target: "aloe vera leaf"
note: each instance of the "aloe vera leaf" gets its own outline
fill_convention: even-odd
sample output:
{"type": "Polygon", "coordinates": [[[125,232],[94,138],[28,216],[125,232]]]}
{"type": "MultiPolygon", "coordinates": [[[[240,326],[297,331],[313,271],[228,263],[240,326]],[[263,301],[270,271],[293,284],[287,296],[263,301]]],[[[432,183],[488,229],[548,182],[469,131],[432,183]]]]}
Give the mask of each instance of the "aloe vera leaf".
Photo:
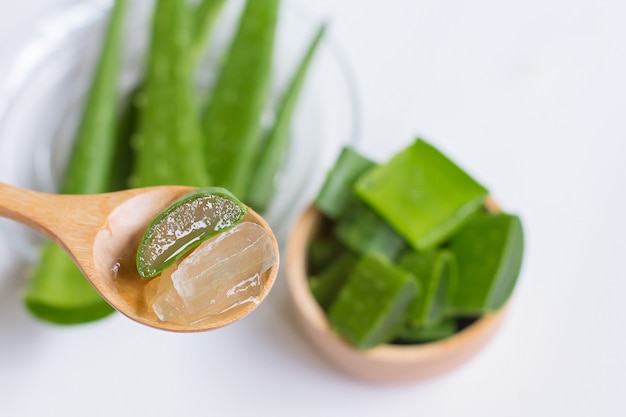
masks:
{"type": "MultiPolygon", "coordinates": [[[[121,52],[123,23],[127,0],[116,0],[107,27],[104,41],[95,70],[93,79],[61,189],[65,193],[79,194],[107,192],[113,167],[118,101],[117,91],[121,52]]],[[[71,324],[95,320],[110,314],[113,310],[90,285],[68,255],[54,243],[49,241],[45,243],[42,249],[40,261],[36,267],[24,297],[27,308],[36,316],[45,320],[61,324],[71,324]]]]}
{"type": "Polygon", "coordinates": [[[111,172],[114,168],[113,159],[115,147],[115,138],[118,115],[118,82],[121,57],[121,51],[124,13],[126,6],[126,0],[117,0],[113,9],[101,53],[96,65],[94,77],[87,98],[82,117],[66,170],[61,191],[68,194],[81,194],[100,193],[108,189],[111,172]]]}
{"type": "Polygon", "coordinates": [[[205,137],[205,153],[208,170],[213,179],[213,184],[227,188],[244,201],[253,166],[253,162],[258,150],[261,137],[261,116],[264,111],[268,97],[275,32],[280,1],[276,0],[248,0],[240,18],[235,36],[227,52],[214,87],[212,88],[203,120],[203,126],[205,137]]]}
{"type": "Polygon", "coordinates": [[[378,255],[365,255],[359,259],[348,279],[339,292],[330,307],[328,313],[329,320],[333,328],[345,339],[357,348],[365,350],[389,341],[404,321],[405,313],[410,302],[416,294],[417,290],[414,280],[410,273],[392,264],[384,258],[378,255]]]}
{"type": "Polygon", "coordinates": [[[456,315],[465,316],[474,316],[497,310],[505,304],[514,289],[521,267],[524,248],[524,240],[522,224],[518,216],[502,213],[493,215],[485,213],[474,217],[454,236],[450,243],[450,250],[455,254],[458,265],[458,282],[451,308],[456,315]]]}
{"type": "Polygon", "coordinates": [[[108,191],[116,191],[130,188],[129,180],[133,171],[134,153],[131,139],[137,128],[137,119],[139,111],[137,104],[137,100],[140,92],[140,87],[136,87],[131,92],[127,101],[122,108],[121,114],[116,135],[116,141],[114,155],[115,169],[111,171],[108,191]]]}
{"type": "Polygon", "coordinates": [[[194,64],[198,62],[203,53],[212,29],[217,18],[226,0],[202,0],[193,10],[193,27],[191,53],[192,57],[191,58],[194,64]]]}
{"type": "Polygon", "coordinates": [[[274,123],[262,146],[260,153],[255,164],[254,175],[251,179],[246,199],[249,205],[259,212],[263,212],[267,210],[275,193],[277,176],[283,166],[289,150],[291,120],[307,74],[308,70],[326,30],[326,25],[322,25],[318,30],[306,51],[289,83],[287,88],[281,99],[274,123]]]}
{"type": "Polygon", "coordinates": [[[42,249],[40,259],[24,296],[25,305],[32,314],[43,320],[58,324],[78,324],[100,319],[111,314],[114,310],[91,285],[62,248],[52,242],[47,242],[42,249]]]}
{"type": "Polygon", "coordinates": [[[359,178],[355,186],[355,192],[360,198],[384,219],[418,251],[425,251],[433,248],[445,241],[482,207],[488,193],[486,189],[438,150],[422,139],[418,139],[411,145],[394,156],[386,163],[373,168],[359,178]]]}
{"type": "MultiPolygon", "coordinates": [[[[126,104],[122,110],[122,116],[119,124],[115,154],[116,168],[111,172],[110,190],[114,191],[129,188],[129,179],[133,171],[134,151],[131,141],[132,136],[136,133],[141,91],[143,84],[142,80],[130,93],[126,104]]],[[[194,21],[192,37],[192,66],[196,65],[209,39],[212,28],[225,0],[204,0],[192,10],[194,21]]]]}
{"type": "Polygon", "coordinates": [[[210,182],[209,177],[204,169],[205,163],[202,148],[202,140],[193,89],[193,71],[190,52],[191,46],[191,33],[190,29],[191,14],[185,0],[161,0],[157,2],[153,17],[152,36],[148,59],[147,74],[139,101],[140,109],[138,131],[133,141],[135,148],[135,161],[131,184],[136,187],[156,185],[177,184],[197,186],[207,186],[210,182]]]}
{"type": "Polygon", "coordinates": [[[219,187],[207,187],[194,190],[182,196],[157,215],[148,227],[141,240],[137,251],[136,262],[138,271],[141,277],[148,278],[155,276],[170,266],[188,252],[206,240],[240,223],[245,216],[247,209],[231,192],[219,187]]]}

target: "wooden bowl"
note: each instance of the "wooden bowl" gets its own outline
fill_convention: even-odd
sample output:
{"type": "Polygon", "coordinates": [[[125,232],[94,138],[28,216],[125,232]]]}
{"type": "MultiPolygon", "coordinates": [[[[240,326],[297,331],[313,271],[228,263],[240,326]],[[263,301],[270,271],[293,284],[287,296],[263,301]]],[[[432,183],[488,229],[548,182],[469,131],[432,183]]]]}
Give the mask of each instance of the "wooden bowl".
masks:
{"type": "Polygon", "coordinates": [[[307,249],[312,238],[316,236],[322,224],[322,215],[313,207],[308,207],[296,222],[288,241],[286,273],[288,286],[298,322],[304,333],[317,348],[335,367],[351,376],[368,381],[382,383],[399,383],[423,380],[443,374],[459,366],[479,352],[497,331],[505,313],[505,308],[480,318],[472,324],[451,337],[435,342],[416,345],[382,345],[367,351],[357,350],[346,342],[332,330],[324,312],[310,292],[307,281],[307,249]]]}

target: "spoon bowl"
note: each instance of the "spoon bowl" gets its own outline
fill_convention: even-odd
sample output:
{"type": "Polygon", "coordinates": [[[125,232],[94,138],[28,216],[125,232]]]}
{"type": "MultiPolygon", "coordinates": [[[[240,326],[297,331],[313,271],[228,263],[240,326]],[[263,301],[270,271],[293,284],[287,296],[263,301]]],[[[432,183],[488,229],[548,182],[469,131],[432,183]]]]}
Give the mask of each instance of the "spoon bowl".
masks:
{"type": "MultiPolygon", "coordinates": [[[[89,281],[109,304],[126,316],[142,324],[159,329],[180,332],[197,332],[215,329],[237,321],[255,309],[257,303],[245,303],[189,326],[159,320],[145,300],[145,286],[148,281],[141,278],[136,270],[135,259],[138,244],[151,221],[163,210],[178,198],[195,188],[183,186],[165,186],[142,188],[95,195],[68,195],[41,193],[0,183],[0,216],[15,220],[40,232],[61,245],[71,257],[89,281]]],[[[260,215],[248,208],[245,220],[257,223],[268,232],[277,257],[275,264],[261,276],[262,289],[259,298],[259,303],[265,299],[274,284],[278,269],[278,244],[270,227],[260,215]]]]}

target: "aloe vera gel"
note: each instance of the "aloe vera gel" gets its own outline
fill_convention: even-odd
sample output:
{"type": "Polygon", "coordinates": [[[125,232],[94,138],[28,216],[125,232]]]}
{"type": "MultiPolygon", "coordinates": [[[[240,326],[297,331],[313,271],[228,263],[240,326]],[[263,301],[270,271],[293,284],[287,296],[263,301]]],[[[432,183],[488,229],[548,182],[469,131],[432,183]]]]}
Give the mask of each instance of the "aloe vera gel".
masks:
{"type": "Polygon", "coordinates": [[[315,202],[316,207],[325,218],[324,228],[312,242],[309,252],[310,259],[309,284],[312,294],[326,313],[330,324],[337,333],[358,349],[369,349],[384,343],[414,344],[431,342],[451,336],[479,317],[502,308],[512,294],[521,268],[523,253],[523,230],[520,218],[514,214],[489,212],[485,208],[488,190],[435,147],[422,139],[418,139],[384,163],[376,163],[349,149],[344,150],[331,170],[315,202]],[[325,255],[319,248],[332,247],[334,256],[325,255]]]}
{"type": "Polygon", "coordinates": [[[146,285],[146,303],[159,319],[186,325],[196,324],[208,318],[214,317],[236,307],[249,303],[258,303],[260,299],[263,274],[276,262],[277,256],[269,233],[261,225],[245,220],[246,207],[227,191],[218,187],[198,190],[184,196],[172,204],[156,217],[146,232],[139,246],[137,261],[137,268],[141,275],[153,277],[146,285]]]}

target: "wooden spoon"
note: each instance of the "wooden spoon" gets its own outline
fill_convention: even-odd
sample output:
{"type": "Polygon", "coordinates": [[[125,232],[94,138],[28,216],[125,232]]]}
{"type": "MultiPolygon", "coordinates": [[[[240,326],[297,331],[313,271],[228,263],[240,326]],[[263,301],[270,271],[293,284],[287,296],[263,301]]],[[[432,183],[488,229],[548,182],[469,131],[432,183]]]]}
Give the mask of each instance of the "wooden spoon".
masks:
{"type": "MultiPolygon", "coordinates": [[[[123,314],[140,323],[159,329],[181,332],[195,332],[215,329],[230,324],[250,313],[258,304],[246,303],[193,325],[184,325],[160,321],[145,302],[144,289],[147,282],[138,275],[135,264],[135,257],[138,243],[149,224],[158,214],[176,199],[194,188],[181,186],[165,186],[135,189],[105,194],[89,195],[64,195],[43,193],[19,188],[0,183],[0,216],[15,220],[42,233],[62,246],[81,270],[85,276],[106,301],[123,314]]],[[[257,223],[268,231],[277,257],[274,265],[263,274],[259,302],[264,300],[274,284],[278,269],[278,244],[271,229],[262,217],[249,208],[245,220],[257,223]]]]}

